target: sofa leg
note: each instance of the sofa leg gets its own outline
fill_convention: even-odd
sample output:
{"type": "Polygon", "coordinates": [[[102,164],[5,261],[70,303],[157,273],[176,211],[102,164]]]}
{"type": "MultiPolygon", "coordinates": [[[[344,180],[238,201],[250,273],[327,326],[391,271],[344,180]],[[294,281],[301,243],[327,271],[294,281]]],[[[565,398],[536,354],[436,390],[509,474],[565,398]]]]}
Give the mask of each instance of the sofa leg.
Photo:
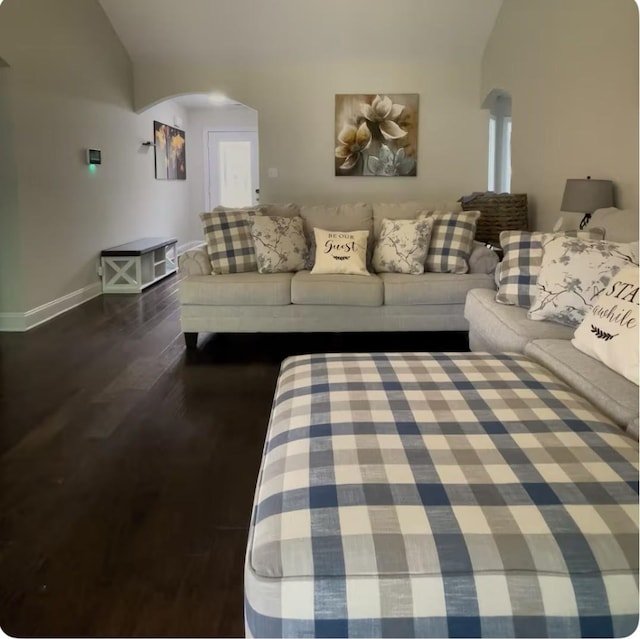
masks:
{"type": "Polygon", "coordinates": [[[198,333],[196,332],[185,332],[184,335],[185,342],[187,351],[194,351],[197,349],[197,345],[198,333]]]}

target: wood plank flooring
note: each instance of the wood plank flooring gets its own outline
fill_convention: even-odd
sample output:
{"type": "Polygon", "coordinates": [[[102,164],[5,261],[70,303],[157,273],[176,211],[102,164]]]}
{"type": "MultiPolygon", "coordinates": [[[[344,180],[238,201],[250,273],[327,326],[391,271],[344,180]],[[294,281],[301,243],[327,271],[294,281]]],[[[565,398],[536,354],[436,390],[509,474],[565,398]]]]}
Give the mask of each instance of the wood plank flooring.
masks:
{"type": "Polygon", "coordinates": [[[255,484],[280,361],[289,354],[326,351],[467,350],[466,335],[456,333],[313,335],[201,335],[198,357],[187,359],[180,331],[176,276],[134,296],[101,296],[25,334],[0,334],[0,627],[13,636],[220,636],[243,636],[242,588],[244,551],[255,484]]]}

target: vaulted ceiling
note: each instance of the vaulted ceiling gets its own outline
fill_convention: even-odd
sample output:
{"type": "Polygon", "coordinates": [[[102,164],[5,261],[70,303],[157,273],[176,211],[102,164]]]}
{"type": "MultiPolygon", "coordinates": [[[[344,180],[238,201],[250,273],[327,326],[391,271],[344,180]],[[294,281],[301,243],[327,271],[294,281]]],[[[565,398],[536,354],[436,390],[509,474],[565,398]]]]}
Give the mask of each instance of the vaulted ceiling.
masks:
{"type": "Polygon", "coordinates": [[[114,28],[134,62],[213,63],[261,64],[351,60],[388,61],[418,60],[427,56],[445,60],[481,56],[503,0],[99,0],[114,28]]]}

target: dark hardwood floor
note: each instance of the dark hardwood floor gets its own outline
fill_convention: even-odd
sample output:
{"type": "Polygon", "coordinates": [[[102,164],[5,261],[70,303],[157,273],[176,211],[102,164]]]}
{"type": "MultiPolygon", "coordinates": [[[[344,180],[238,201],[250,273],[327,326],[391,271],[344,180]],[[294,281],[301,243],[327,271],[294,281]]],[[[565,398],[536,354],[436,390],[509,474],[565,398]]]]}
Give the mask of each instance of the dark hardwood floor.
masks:
{"type": "Polygon", "coordinates": [[[466,335],[441,333],[318,335],[201,335],[197,358],[186,358],[180,327],[175,276],[136,296],[101,296],[25,334],[0,334],[0,627],[13,636],[243,636],[243,563],[252,499],[280,361],[289,354],[326,351],[467,350],[466,335]]]}

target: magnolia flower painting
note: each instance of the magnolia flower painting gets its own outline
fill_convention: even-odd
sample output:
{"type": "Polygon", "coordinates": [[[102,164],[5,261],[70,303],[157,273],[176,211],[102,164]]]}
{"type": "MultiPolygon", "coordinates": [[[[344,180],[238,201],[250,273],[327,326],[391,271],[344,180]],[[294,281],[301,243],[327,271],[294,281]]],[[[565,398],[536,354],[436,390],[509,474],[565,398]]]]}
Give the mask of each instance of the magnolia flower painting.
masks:
{"type": "Polygon", "coordinates": [[[335,176],[375,176],[386,177],[417,176],[417,166],[418,94],[340,94],[335,96],[335,176]]]}

